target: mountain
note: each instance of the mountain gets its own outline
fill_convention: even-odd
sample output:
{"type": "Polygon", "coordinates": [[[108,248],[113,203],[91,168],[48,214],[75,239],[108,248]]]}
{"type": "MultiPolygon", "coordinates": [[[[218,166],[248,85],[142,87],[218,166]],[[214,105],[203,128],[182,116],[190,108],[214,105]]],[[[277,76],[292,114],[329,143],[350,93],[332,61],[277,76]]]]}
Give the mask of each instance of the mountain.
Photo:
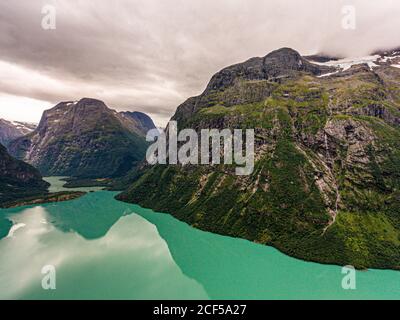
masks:
{"type": "Polygon", "coordinates": [[[43,180],[39,172],[33,167],[21,161],[15,159],[9,155],[5,147],[0,144],[0,205],[6,202],[12,201],[23,198],[46,194],[49,184],[43,180]]]}
{"type": "Polygon", "coordinates": [[[232,165],[167,165],[145,166],[136,174],[127,191],[119,195],[118,199],[171,214],[195,227],[212,232],[245,239],[272,246],[289,255],[306,260],[339,265],[352,265],[358,268],[400,268],[400,69],[397,55],[368,57],[312,63],[292,49],[283,48],[260,58],[253,58],[243,63],[226,68],[214,75],[201,96],[190,98],[178,107],[173,119],[178,121],[179,129],[192,128],[198,132],[202,129],[255,128],[255,169],[250,176],[237,176],[232,165]]]}
{"type": "Polygon", "coordinates": [[[121,116],[130,120],[133,121],[133,127],[138,129],[138,133],[146,137],[148,131],[149,131],[156,128],[152,119],[147,115],[141,112],[120,112],[121,116]]]}
{"type": "Polygon", "coordinates": [[[7,147],[10,142],[18,138],[28,134],[35,130],[36,126],[35,124],[25,123],[26,122],[9,121],[2,119],[0,119],[0,143],[7,147]]]}
{"type": "Polygon", "coordinates": [[[317,55],[313,55],[305,56],[304,58],[311,62],[318,62],[323,63],[331,61],[336,61],[341,59],[342,58],[331,56],[332,55],[320,54],[315,54],[317,55]]]}
{"type": "Polygon", "coordinates": [[[127,120],[117,112],[108,108],[104,102],[94,99],[84,98],[79,101],[61,102],[51,109],[44,112],[41,120],[35,131],[14,141],[9,147],[10,152],[16,157],[29,163],[38,168],[43,175],[69,176],[79,178],[105,178],[116,177],[124,174],[142,160],[146,151],[147,145],[144,138],[138,133],[140,129],[132,125],[132,121],[127,120]]]}
{"type": "Polygon", "coordinates": [[[397,47],[386,49],[377,50],[372,53],[372,55],[379,55],[383,58],[386,57],[390,57],[399,56],[400,54],[400,46],[398,47],[397,47]]]}

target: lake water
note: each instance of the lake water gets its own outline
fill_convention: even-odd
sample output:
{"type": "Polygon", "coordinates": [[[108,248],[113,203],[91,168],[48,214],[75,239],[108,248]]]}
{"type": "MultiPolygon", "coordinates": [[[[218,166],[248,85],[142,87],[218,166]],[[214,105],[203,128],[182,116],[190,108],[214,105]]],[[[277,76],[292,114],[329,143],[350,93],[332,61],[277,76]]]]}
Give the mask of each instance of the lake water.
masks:
{"type": "Polygon", "coordinates": [[[170,216],[114,200],[115,192],[97,191],[72,201],[29,207],[0,210],[0,219],[12,221],[13,227],[6,232],[7,236],[0,240],[0,299],[302,299],[400,299],[400,272],[380,270],[357,272],[357,290],[345,291],[341,285],[343,275],[340,267],[305,262],[288,257],[274,249],[246,241],[199,231],[177,220],[170,216]],[[56,290],[44,290],[41,286],[42,277],[41,270],[45,265],[53,265],[56,269],[56,290]]]}
{"type": "Polygon", "coordinates": [[[72,191],[88,191],[86,192],[95,191],[99,191],[105,188],[101,187],[91,187],[71,188],[65,188],[64,186],[66,182],[66,181],[63,180],[69,177],[59,176],[57,177],[46,177],[42,178],[47,182],[50,183],[49,192],[53,192],[68,191],[74,190],[72,191]]]}

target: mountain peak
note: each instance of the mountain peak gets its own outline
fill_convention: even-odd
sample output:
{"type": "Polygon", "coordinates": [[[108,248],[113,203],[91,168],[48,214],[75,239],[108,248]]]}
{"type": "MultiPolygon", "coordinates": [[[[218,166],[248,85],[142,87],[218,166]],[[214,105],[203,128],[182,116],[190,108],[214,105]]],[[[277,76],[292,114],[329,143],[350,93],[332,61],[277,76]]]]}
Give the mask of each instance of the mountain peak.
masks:
{"type": "Polygon", "coordinates": [[[299,52],[291,48],[287,47],[284,47],[273,51],[266,55],[266,57],[285,57],[290,56],[295,57],[299,59],[301,59],[301,56],[299,52]]]}
{"type": "Polygon", "coordinates": [[[92,98],[88,98],[84,97],[85,98],[80,99],[77,104],[80,105],[104,105],[106,104],[102,101],[97,99],[92,98]]]}
{"type": "Polygon", "coordinates": [[[88,178],[99,178],[119,176],[124,174],[138,163],[144,157],[146,144],[144,139],[140,132],[140,126],[122,120],[120,114],[113,110],[108,108],[103,101],[90,98],[84,98],[77,101],[61,102],[54,107],[44,112],[38,128],[32,134],[13,141],[9,148],[12,155],[35,166],[43,173],[49,175],[61,175],[88,178]]]}
{"type": "Polygon", "coordinates": [[[88,98],[84,97],[86,98],[82,98],[79,100],[72,101],[72,100],[67,101],[63,101],[59,103],[54,107],[51,109],[49,110],[55,109],[69,107],[77,106],[81,107],[92,106],[97,107],[95,106],[103,107],[101,108],[106,107],[106,105],[103,101],[96,99],[92,98],[88,98]]]}
{"type": "Polygon", "coordinates": [[[273,51],[262,58],[256,57],[250,59],[244,62],[225,68],[213,76],[206,89],[206,93],[212,90],[223,90],[232,85],[239,79],[247,81],[258,80],[264,80],[277,81],[282,78],[292,78],[297,76],[301,72],[305,72],[314,75],[320,75],[328,72],[332,72],[336,69],[328,67],[316,65],[308,61],[304,58],[295,50],[290,48],[286,47],[273,51]]]}
{"type": "MultiPolygon", "coordinates": [[[[285,47],[271,52],[264,57],[254,57],[244,62],[227,67],[218,72],[212,77],[205,90],[200,96],[190,98],[180,105],[173,118],[175,120],[187,119],[199,109],[214,104],[214,102],[211,98],[216,96],[216,93],[224,92],[228,88],[233,90],[234,87],[240,87],[244,82],[259,81],[265,82],[260,86],[264,86],[265,93],[261,90],[258,94],[268,93],[269,87],[272,83],[279,83],[287,79],[294,79],[305,73],[314,76],[318,76],[338,71],[335,67],[319,65],[309,62],[295,50],[290,48],[285,47]]],[[[234,105],[246,99],[235,97],[231,97],[231,102],[226,98],[226,105],[234,105]]],[[[249,93],[254,99],[257,94],[249,93]]]]}

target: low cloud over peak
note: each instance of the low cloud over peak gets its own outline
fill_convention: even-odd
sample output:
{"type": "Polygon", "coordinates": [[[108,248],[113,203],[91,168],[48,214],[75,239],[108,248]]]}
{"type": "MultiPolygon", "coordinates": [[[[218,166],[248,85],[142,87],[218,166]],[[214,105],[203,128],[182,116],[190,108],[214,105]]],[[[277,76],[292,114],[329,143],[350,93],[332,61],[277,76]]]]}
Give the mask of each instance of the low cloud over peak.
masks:
{"type": "Polygon", "coordinates": [[[163,125],[175,111],[176,107],[188,97],[201,93],[214,73],[228,65],[243,61],[254,56],[263,56],[275,49],[282,47],[292,47],[305,55],[320,52],[338,56],[356,56],[365,55],[377,49],[399,46],[398,31],[400,27],[400,2],[393,0],[370,1],[356,0],[334,0],[330,1],[310,0],[222,0],[218,1],[206,0],[120,0],[116,1],[40,0],[15,0],[0,2],[0,26],[3,31],[0,35],[0,118],[8,107],[6,97],[13,97],[13,104],[21,98],[21,113],[31,105],[22,105],[28,99],[46,102],[44,108],[63,100],[74,100],[87,96],[103,100],[111,107],[120,110],[134,110],[146,112],[152,116],[158,125],[163,125]],[[43,6],[49,4],[56,8],[56,30],[44,30],[41,26],[43,6]],[[343,28],[343,7],[351,5],[355,9],[356,27],[350,30],[343,28]]]}

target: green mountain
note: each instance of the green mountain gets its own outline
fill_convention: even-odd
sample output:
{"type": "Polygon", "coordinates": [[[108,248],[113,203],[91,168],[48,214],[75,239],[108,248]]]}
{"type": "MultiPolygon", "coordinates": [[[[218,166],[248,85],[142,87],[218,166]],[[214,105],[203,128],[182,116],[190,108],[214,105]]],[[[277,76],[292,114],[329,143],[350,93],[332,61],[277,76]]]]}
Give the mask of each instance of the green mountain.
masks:
{"type": "Polygon", "coordinates": [[[213,76],[205,91],[199,96],[191,98],[178,107],[173,119],[178,121],[179,128],[249,129],[255,128],[255,170],[250,176],[236,176],[233,165],[196,166],[166,165],[146,166],[136,174],[127,191],[121,194],[118,199],[168,213],[198,228],[220,234],[243,238],[263,244],[274,246],[286,254],[306,260],[332,264],[352,265],[358,268],[400,268],[400,80],[399,57],[392,53],[390,57],[374,57],[374,61],[356,61],[343,63],[311,62],[292,49],[285,48],[273,52],[262,58],[253,58],[245,62],[224,69],[213,76]]]}
{"type": "Polygon", "coordinates": [[[0,205],[23,198],[26,198],[46,194],[49,184],[43,180],[39,172],[33,167],[21,161],[17,160],[9,155],[6,149],[3,145],[0,145],[0,205]]]}
{"type": "Polygon", "coordinates": [[[133,120],[110,109],[102,101],[85,98],[75,102],[63,102],[58,104],[50,110],[45,111],[37,129],[33,132],[11,143],[9,149],[14,156],[31,164],[40,170],[43,175],[49,175],[70,176],[78,178],[111,178],[123,175],[143,159],[147,146],[145,139],[141,130],[133,120]]]}

